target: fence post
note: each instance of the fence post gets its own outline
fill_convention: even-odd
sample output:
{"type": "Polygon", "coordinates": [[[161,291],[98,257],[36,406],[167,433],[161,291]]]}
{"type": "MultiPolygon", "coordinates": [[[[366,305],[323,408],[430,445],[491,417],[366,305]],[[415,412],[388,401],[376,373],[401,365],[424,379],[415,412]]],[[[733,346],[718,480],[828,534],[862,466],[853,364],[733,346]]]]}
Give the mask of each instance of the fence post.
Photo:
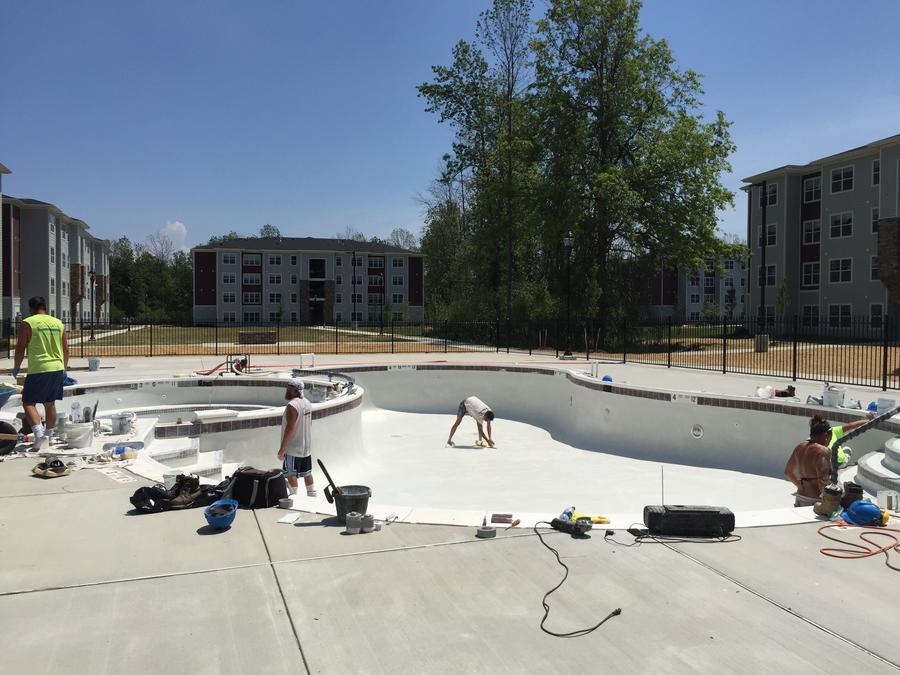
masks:
{"type": "Polygon", "coordinates": [[[723,315],[722,322],[722,372],[723,374],[727,373],[727,317],[723,315]]]}
{"type": "Polygon", "coordinates": [[[667,320],[667,367],[670,368],[672,367],[672,317],[668,315],[667,320]]]}
{"type": "Polygon", "coordinates": [[[799,323],[798,316],[795,314],[793,318],[793,335],[792,358],[792,380],[797,382],[798,372],[798,352],[799,330],[799,323]]]}
{"type": "Polygon", "coordinates": [[[888,322],[889,316],[885,315],[882,322],[882,371],[882,390],[886,392],[888,385],[888,322]]]}
{"type": "Polygon", "coordinates": [[[149,356],[152,357],[153,355],[153,324],[149,322],[149,356]]]}

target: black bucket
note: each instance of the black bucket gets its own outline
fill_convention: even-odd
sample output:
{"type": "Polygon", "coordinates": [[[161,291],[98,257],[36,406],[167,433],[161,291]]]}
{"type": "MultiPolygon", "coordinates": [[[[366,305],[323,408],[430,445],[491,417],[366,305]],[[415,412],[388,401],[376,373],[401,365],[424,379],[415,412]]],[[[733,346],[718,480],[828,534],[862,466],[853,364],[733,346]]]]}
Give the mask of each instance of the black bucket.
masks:
{"type": "Polygon", "coordinates": [[[368,486],[352,485],[340,486],[341,494],[334,494],[334,498],[337,511],[337,516],[339,523],[346,524],[346,514],[352,512],[357,512],[364,515],[367,511],[368,501],[371,496],[371,490],[368,486]]]}

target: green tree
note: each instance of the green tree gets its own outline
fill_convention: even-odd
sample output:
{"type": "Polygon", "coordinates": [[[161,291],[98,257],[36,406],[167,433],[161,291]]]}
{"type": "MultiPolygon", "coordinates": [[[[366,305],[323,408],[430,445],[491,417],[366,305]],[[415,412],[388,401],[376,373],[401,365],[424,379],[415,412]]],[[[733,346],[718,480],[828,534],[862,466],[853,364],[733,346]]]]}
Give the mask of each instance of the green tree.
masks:
{"type": "Polygon", "coordinates": [[[206,244],[208,246],[219,246],[224,244],[229,241],[243,238],[244,237],[232,229],[229,232],[223,235],[215,235],[210,237],[206,244]]]}
{"type": "Polygon", "coordinates": [[[392,230],[388,238],[386,243],[401,248],[412,251],[419,251],[419,244],[415,235],[407,229],[399,227],[392,230]]]}
{"type": "Polygon", "coordinates": [[[264,224],[260,229],[258,234],[259,238],[265,238],[280,239],[282,236],[280,229],[276,226],[269,224],[264,224]]]}

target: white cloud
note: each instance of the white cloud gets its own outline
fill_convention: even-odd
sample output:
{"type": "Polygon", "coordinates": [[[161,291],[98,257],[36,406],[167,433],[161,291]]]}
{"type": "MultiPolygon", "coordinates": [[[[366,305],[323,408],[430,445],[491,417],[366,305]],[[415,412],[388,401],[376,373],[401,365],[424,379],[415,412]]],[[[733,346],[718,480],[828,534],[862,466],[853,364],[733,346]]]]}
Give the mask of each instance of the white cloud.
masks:
{"type": "Polygon", "coordinates": [[[175,221],[168,221],[159,231],[160,234],[168,238],[172,243],[176,251],[186,251],[187,228],[185,224],[177,220],[175,221]]]}

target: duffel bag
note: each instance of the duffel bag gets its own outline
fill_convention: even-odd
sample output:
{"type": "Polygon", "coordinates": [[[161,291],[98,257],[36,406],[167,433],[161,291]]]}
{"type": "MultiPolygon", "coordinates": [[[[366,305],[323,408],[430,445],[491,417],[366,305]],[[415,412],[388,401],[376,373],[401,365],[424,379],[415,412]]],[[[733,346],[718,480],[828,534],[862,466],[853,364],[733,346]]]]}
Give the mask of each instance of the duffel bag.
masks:
{"type": "Polygon", "coordinates": [[[288,496],[287,484],[281,469],[261,470],[250,467],[242,467],[235,472],[222,498],[236,500],[240,506],[250,508],[264,508],[277,505],[279,500],[288,496]]]}
{"type": "Polygon", "coordinates": [[[138,512],[147,513],[159,512],[168,509],[170,505],[169,493],[163,485],[158,484],[151,486],[145,486],[138,488],[130,498],[130,502],[138,512]]]}

